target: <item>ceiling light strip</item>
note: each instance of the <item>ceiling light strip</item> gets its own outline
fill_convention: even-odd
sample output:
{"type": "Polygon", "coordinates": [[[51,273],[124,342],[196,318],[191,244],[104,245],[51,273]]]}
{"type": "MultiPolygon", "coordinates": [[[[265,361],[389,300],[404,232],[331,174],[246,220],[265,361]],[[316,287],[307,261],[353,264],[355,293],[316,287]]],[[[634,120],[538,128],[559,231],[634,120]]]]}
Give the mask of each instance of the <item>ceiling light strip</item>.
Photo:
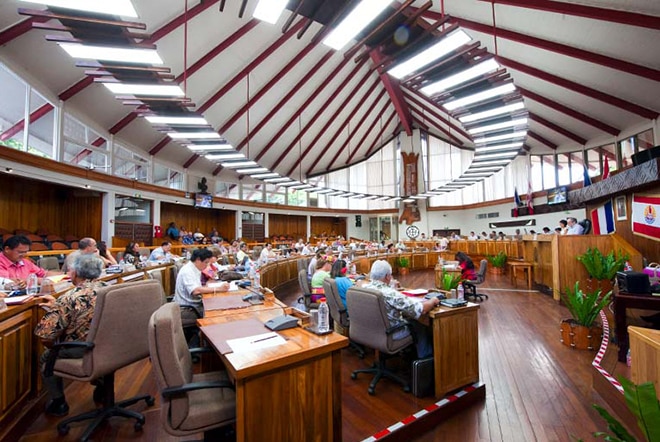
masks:
{"type": "Polygon", "coordinates": [[[472,128],[467,131],[472,135],[487,132],[495,131],[501,129],[525,125],[529,122],[527,118],[520,118],[518,119],[510,120],[499,123],[483,126],[472,128]]]}
{"type": "Polygon", "coordinates": [[[495,97],[507,94],[512,92],[516,89],[513,83],[509,83],[471,95],[441,104],[444,108],[451,111],[452,110],[489,99],[495,97]]]}
{"type": "Polygon", "coordinates": [[[453,87],[485,74],[491,72],[500,68],[500,65],[492,58],[489,59],[458,73],[424,87],[420,89],[421,92],[428,96],[436,94],[447,90],[453,87]]]}
{"type": "Polygon", "coordinates": [[[472,122],[481,120],[496,116],[514,112],[518,110],[524,109],[524,103],[520,100],[519,102],[513,103],[503,106],[472,114],[461,117],[458,118],[461,123],[466,124],[472,122]]]}

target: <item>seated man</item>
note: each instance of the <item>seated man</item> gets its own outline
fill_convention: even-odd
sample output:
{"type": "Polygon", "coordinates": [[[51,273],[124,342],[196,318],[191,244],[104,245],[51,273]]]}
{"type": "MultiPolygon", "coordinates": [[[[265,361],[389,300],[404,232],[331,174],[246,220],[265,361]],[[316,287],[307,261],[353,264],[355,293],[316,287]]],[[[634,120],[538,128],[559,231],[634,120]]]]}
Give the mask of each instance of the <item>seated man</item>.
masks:
{"type": "MultiPolygon", "coordinates": [[[[47,302],[44,306],[47,312],[37,326],[35,330],[35,334],[47,348],[40,359],[44,386],[50,395],[51,399],[46,408],[46,413],[57,416],[67,415],[69,408],[65,399],[62,378],[54,375],[47,376],[42,372],[52,350],[47,349],[57,342],[68,341],[85,341],[92,321],[96,299],[96,291],[105,284],[98,279],[104,269],[104,264],[100,257],[94,254],[85,254],[80,256],[72,263],[69,274],[75,287],[57,299],[49,295],[43,297],[47,302]]],[[[70,359],[83,357],[86,348],[62,348],[56,357],[70,359]]],[[[97,386],[93,396],[97,402],[103,397],[102,387],[97,386]]]]}
{"type": "Polygon", "coordinates": [[[161,246],[154,249],[150,255],[148,260],[153,262],[170,260],[178,257],[170,252],[172,246],[170,242],[166,241],[161,244],[161,246]]]}
{"type": "Polygon", "coordinates": [[[31,241],[27,237],[20,235],[16,235],[9,238],[4,242],[2,253],[0,253],[0,279],[3,279],[3,285],[14,286],[21,288],[25,288],[27,279],[30,274],[36,274],[38,278],[42,278],[46,276],[59,274],[61,272],[47,271],[39,267],[31,260],[26,258],[26,254],[30,251],[31,241]]]}
{"type": "Polygon", "coordinates": [[[584,234],[584,227],[578,223],[576,218],[572,217],[568,217],[570,218],[567,218],[567,222],[568,226],[566,234],[569,235],[580,235],[584,234]]]}
{"type": "MultiPolygon", "coordinates": [[[[417,321],[420,317],[439,305],[440,300],[435,297],[423,301],[403,295],[390,286],[392,279],[392,267],[386,260],[376,260],[372,266],[370,275],[371,281],[363,287],[379,290],[384,298],[388,317],[392,326],[396,326],[408,319],[416,339],[417,354],[419,358],[424,358],[433,354],[433,345],[429,329],[417,321]]],[[[407,328],[403,328],[396,331],[393,335],[393,339],[402,339],[412,332],[407,328]]]]}
{"type": "Polygon", "coordinates": [[[67,256],[62,266],[62,272],[67,273],[75,260],[80,256],[84,254],[95,254],[98,252],[97,243],[95,239],[89,237],[81,238],[78,244],[78,250],[71,253],[67,256]]]}

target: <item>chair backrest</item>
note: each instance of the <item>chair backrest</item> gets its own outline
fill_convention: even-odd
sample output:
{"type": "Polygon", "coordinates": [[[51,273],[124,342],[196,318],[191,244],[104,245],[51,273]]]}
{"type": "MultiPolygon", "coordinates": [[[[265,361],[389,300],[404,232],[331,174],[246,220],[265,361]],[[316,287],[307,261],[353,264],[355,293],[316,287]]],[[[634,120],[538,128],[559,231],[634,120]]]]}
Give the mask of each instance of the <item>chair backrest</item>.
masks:
{"type": "Polygon", "coordinates": [[[486,275],[488,262],[486,259],[482,259],[480,263],[480,267],[478,272],[476,275],[476,280],[472,283],[479,284],[480,284],[484,282],[486,278],[486,275]]]}
{"type": "Polygon", "coordinates": [[[51,249],[54,250],[69,250],[69,246],[66,244],[62,242],[52,242],[51,245],[51,249]]]}
{"type": "Polygon", "coordinates": [[[298,272],[298,279],[300,287],[303,292],[303,296],[311,293],[311,290],[308,278],[307,277],[307,271],[308,270],[304,269],[298,272]]]}
{"type": "Polygon", "coordinates": [[[350,324],[349,335],[350,339],[356,342],[389,354],[394,353],[413,343],[411,334],[402,339],[394,340],[392,334],[387,332],[391,327],[382,293],[378,290],[353,286],[347,292],[347,302],[350,315],[350,324]]]}
{"type": "MultiPolygon", "coordinates": [[[[113,372],[118,369],[149,356],[149,348],[146,330],[151,316],[163,303],[162,285],[155,280],[144,280],[136,282],[126,283],[103,287],[97,291],[95,309],[87,340],[94,343],[93,349],[87,352],[83,358],[82,365],[83,371],[87,377],[96,378],[113,372]]],[[[54,368],[59,371],[60,358],[54,368]]]]}
{"type": "MultiPolygon", "coordinates": [[[[153,313],[149,322],[148,331],[149,350],[151,355],[152,365],[158,387],[161,391],[166,388],[180,386],[192,382],[192,363],[186,340],[183,331],[179,304],[173,302],[165,304],[153,313]]],[[[187,416],[189,405],[188,396],[184,394],[168,399],[163,399],[161,406],[161,419],[166,423],[177,429],[187,416]]]]}
{"type": "Polygon", "coordinates": [[[36,242],[32,242],[31,247],[31,251],[45,251],[49,250],[48,245],[47,247],[44,243],[36,242]]]}
{"type": "Polygon", "coordinates": [[[55,256],[49,256],[47,257],[43,257],[38,260],[37,265],[42,268],[46,270],[50,270],[59,271],[60,269],[58,258],[55,256]]]}
{"type": "Polygon", "coordinates": [[[150,249],[146,247],[140,247],[139,250],[139,255],[149,257],[151,253],[150,249]]]}
{"type": "Polygon", "coordinates": [[[336,281],[332,278],[326,277],[323,282],[324,293],[326,298],[330,313],[333,319],[338,322],[343,327],[349,327],[348,311],[344,306],[339,293],[336,281]]]}
{"type": "Polygon", "coordinates": [[[584,219],[578,223],[584,228],[583,234],[588,234],[591,232],[592,224],[590,220],[588,219],[584,219]]]}
{"type": "Polygon", "coordinates": [[[309,263],[310,258],[306,257],[304,258],[299,258],[297,261],[297,269],[299,273],[302,270],[308,271],[307,270],[309,263]]]}

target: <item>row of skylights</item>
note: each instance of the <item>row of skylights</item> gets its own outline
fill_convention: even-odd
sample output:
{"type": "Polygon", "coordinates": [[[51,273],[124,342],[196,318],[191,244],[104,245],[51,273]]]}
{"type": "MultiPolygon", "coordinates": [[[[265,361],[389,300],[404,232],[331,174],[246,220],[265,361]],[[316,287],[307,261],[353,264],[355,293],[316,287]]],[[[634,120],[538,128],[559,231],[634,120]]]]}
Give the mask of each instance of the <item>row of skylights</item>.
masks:
{"type": "Polygon", "coordinates": [[[104,14],[116,15],[126,17],[139,17],[132,4],[131,0],[114,0],[110,1],[98,0],[23,0],[28,2],[61,8],[104,14]]]}

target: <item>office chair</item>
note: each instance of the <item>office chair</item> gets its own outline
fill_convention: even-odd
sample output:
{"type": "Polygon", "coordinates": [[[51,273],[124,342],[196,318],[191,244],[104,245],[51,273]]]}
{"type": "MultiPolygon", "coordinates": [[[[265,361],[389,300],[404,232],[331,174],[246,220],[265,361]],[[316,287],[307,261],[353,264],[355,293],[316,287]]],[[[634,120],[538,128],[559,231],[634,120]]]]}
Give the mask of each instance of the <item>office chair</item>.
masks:
{"type": "Polygon", "coordinates": [[[583,228],[584,229],[583,232],[584,235],[591,233],[592,225],[591,221],[588,219],[582,219],[584,220],[578,222],[583,228]]]}
{"type": "MultiPolygon", "coordinates": [[[[331,316],[335,322],[339,326],[334,329],[341,329],[341,334],[345,336],[349,336],[350,322],[347,309],[344,305],[340,297],[336,281],[332,278],[325,278],[323,282],[324,292],[331,316]]],[[[360,345],[349,339],[349,347],[356,351],[356,352],[360,358],[364,358],[365,353],[364,349],[360,345]]]]}
{"type": "Polygon", "coordinates": [[[160,307],[151,317],[148,327],[148,339],[153,371],[162,397],[161,410],[161,419],[167,432],[175,436],[183,436],[229,425],[235,422],[236,411],[235,392],[224,371],[193,374],[191,357],[182,329],[180,307],[175,303],[169,303],[160,307]]]}
{"type": "Polygon", "coordinates": [[[56,256],[49,256],[47,257],[43,257],[38,260],[37,263],[38,266],[46,270],[50,270],[59,271],[60,267],[58,259],[56,256]]]}
{"type": "Polygon", "coordinates": [[[299,284],[303,294],[303,296],[297,299],[299,304],[304,304],[304,305],[308,312],[311,309],[318,307],[318,303],[312,303],[311,298],[311,289],[309,281],[307,275],[307,269],[303,269],[298,272],[298,278],[299,284]]]}
{"type": "Polygon", "coordinates": [[[475,280],[468,280],[464,281],[465,295],[466,298],[473,298],[474,300],[483,301],[485,297],[487,300],[489,295],[477,293],[476,285],[481,285],[486,279],[486,274],[488,262],[486,259],[480,261],[480,267],[475,280]]]}
{"type": "Polygon", "coordinates": [[[89,382],[102,378],[104,388],[103,407],[64,420],[58,423],[57,430],[60,435],[67,435],[71,423],[89,419],[93,419],[81,437],[81,441],[86,441],[100,424],[111,417],[118,416],[136,419],[135,430],[140,431],[145,421],[144,415],[124,408],[143,400],[150,406],[154,404],[154,398],[149,395],[142,395],[116,403],[114,392],[114,372],[150,355],[146,331],[152,313],[163,303],[162,286],[156,281],[148,280],[104,287],[98,290],[94,313],[86,342],[64,342],[56,344],[52,347],[50,357],[46,362],[45,372],[73,380],[89,382]],[[88,350],[82,358],[72,359],[56,359],[60,348],[84,347],[88,350]]]}
{"type": "Polygon", "coordinates": [[[375,374],[368,388],[368,393],[374,395],[376,385],[383,376],[403,385],[404,391],[409,392],[410,388],[408,380],[395,374],[386,367],[386,360],[388,356],[395,355],[413,344],[413,336],[409,334],[401,339],[393,339],[393,333],[409,326],[405,324],[392,327],[388,318],[384,298],[380,291],[373,289],[350,287],[347,293],[348,309],[351,313],[349,334],[351,340],[376,350],[377,354],[377,360],[370,369],[359,369],[352,372],[351,378],[356,380],[358,373],[371,373],[375,374]]]}

